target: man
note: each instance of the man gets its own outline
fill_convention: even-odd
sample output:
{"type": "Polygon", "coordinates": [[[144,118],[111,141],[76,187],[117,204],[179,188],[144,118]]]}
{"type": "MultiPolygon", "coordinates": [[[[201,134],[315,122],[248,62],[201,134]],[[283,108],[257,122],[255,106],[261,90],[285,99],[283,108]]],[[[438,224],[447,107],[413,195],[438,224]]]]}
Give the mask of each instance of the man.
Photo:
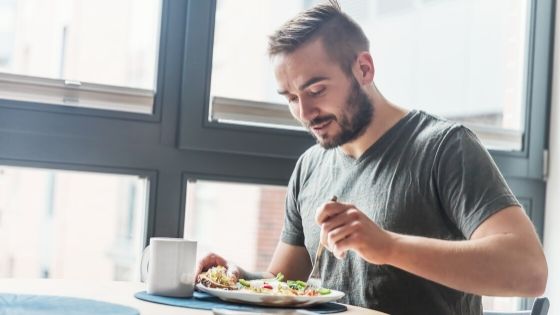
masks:
{"type": "MultiPolygon", "coordinates": [[[[482,314],[480,295],[519,296],[537,296],[543,294],[547,277],[547,265],[541,246],[532,225],[487,152],[473,133],[464,127],[419,111],[409,111],[393,104],[383,97],[374,84],[374,66],[367,39],[360,27],[342,12],[335,0],[300,13],[270,37],[269,50],[279,88],[278,92],[287,98],[292,115],[307,127],[318,143],[300,156],[288,187],[285,222],[281,238],[267,272],[253,274],[238,268],[240,278],[267,278],[281,271],[289,279],[307,279],[319,242],[329,250],[321,256],[321,275],[324,287],[340,290],[347,294],[342,302],[370,308],[393,314],[482,314]],[[329,201],[334,194],[339,201],[329,201]]],[[[217,264],[228,265],[224,258],[211,253],[199,262],[199,272],[217,264]]]]}

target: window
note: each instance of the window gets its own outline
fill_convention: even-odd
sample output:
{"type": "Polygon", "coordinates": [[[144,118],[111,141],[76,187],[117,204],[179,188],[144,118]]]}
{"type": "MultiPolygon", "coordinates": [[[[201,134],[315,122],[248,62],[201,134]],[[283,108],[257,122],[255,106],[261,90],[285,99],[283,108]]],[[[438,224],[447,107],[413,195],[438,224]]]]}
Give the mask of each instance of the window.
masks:
{"type": "MultiPolygon", "coordinates": [[[[426,1],[340,0],[342,8],[360,24],[371,42],[371,49],[376,67],[376,84],[385,96],[400,105],[420,109],[461,122],[472,128],[489,148],[518,151],[522,149],[525,124],[526,84],[528,33],[529,0],[463,1],[426,1]]],[[[289,113],[285,100],[277,94],[273,71],[266,53],[268,35],[288,19],[304,8],[312,5],[317,1],[269,1],[246,0],[242,1],[218,1],[216,12],[209,119],[217,122],[302,130],[289,113]]]]}
{"type": "MultiPolygon", "coordinates": [[[[463,1],[442,0],[423,2],[415,1],[400,7],[392,7],[385,1],[377,1],[369,16],[358,19],[371,39],[373,55],[377,60],[378,86],[387,96],[398,104],[422,109],[465,124],[473,129],[489,148],[518,151],[522,149],[525,123],[526,85],[529,0],[463,1]]],[[[363,11],[357,6],[357,11],[363,11]]]]}
{"type": "Polygon", "coordinates": [[[223,256],[248,270],[266,270],[278,242],[283,224],[286,187],[277,186],[233,183],[197,180],[196,182],[192,181],[187,184],[187,191],[185,231],[186,238],[198,241],[199,258],[204,253],[213,252],[223,256]]]}
{"type": "Polygon", "coordinates": [[[160,12],[160,2],[152,0],[133,1],[53,0],[44,1],[30,0],[8,0],[0,3],[0,98],[22,101],[34,101],[43,103],[144,113],[151,113],[154,93],[160,12]]]}
{"type": "Polygon", "coordinates": [[[147,180],[134,176],[0,166],[0,276],[10,278],[47,278],[103,280],[137,280],[140,254],[144,240],[147,180]]]}
{"type": "MultiPolygon", "coordinates": [[[[194,35],[203,40],[209,38],[208,33],[187,26],[198,18],[203,22],[212,20],[200,9],[213,1],[179,1],[161,0],[161,26],[155,34],[158,39],[157,64],[154,75],[158,79],[156,100],[152,115],[100,110],[70,106],[47,106],[41,101],[18,102],[7,98],[2,93],[14,92],[0,87],[0,164],[15,167],[28,167],[34,170],[52,169],[100,174],[121,174],[149,183],[149,187],[136,190],[135,194],[146,203],[142,214],[145,218],[145,225],[139,233],[147,241],[151,236],[166,237],[183,237],[186,183],[184,174],[197,175],[192,177],[283,185],[287,183],[294,161],[290,159],[267,157],[254,157],[178,148],[178,131],[184,128],[176,118],[186,114],[193,117],[195,113],[182,108],[183,96],[192,96],[188,88],[197,88],[201,80],[183,80],[183,73],[201,75],[189,68],[191,62],[202,63],[192,54],[206,46],[187,43],[187,39],[194,35]]],[[[140,1],[103,2],[94,2],[105,8],[110,5],[117,9],[132,3],[145,3],[140,1]]],[[[126,196],[127,192],[119,186],[106,184],[106,193],[126,196]]],[[[3,31],[8,20],[0,19],[0,41],[6,38],[3,31]]],[[[44,192],[36,190],[29,193],[29,198],[40,198],[44,192]]],[[[70,8],[82,2],[78,0],[67,6],[61,2],[60,8],[70,8]]],[[[101,96],[112,97],[108,91],[100,91],[101,96]]],[[[7,1],[18,7],[20,1],[7,1]]],[[[139,254],[141,247],[130,249],[139,254]]],[[[159,14],[158,7],[149,14],[159,14]]],[[[145,18],[145,24],[150,26],[150,18],[145,18]]],[[[117,51],[105,55],[107,60],[117,51]]],[[[144,39],[148,40],[151,35],[147,32],[144,39]]],[[[149,0],[151,6],[159,1],[149,0]]],[[[131,86],[121,88],[134,89],[140,88],[131,86]]],[[[1,10],[2,18],[8,10],[1,10]]],[[[42,216],[41,212],[34,213],[42,216]]]]}
{"type": "Polygon", "coordinates": [[[267,36],[295,14],[304,8],[304,1],[270,1],[245,0],[241,1],[217,1],[212,67],[211,102],[211,111],[209,119],[225,123],[232,123],[269,126],[279,128],[297,129],[302,130],[297,122],[291,117],[285,99],[278,94],[271,64],[267,54],[267,36]],[[239,79],[240,74],[244,75],[243,80],[239,79]]]}

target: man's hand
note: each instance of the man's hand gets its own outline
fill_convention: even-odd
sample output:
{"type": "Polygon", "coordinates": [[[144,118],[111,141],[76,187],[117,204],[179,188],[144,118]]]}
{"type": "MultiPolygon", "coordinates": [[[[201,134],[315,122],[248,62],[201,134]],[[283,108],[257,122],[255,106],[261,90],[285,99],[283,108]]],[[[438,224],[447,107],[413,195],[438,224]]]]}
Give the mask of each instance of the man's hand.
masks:
{"type": "Polygon", "coordinates": [[[334,254],[336,258],[341,258],[347,250],[353,250],[365,260],[371,263],[378,264],[384,264],[390,254],[392,249],[393,239],[391,233],[382,229],[352,204],[331,201],[324,204],[317,209],[315,218],[317,223],[321,226],[321,243],[334,254]]]}
{"type": "Polygon", "coordinates": [[[209,253],[199,260],[197,264],[196,274],[196,278],[198,278],[198,275],[203,272],[208,270],[209,268],[220,265],[226,267],[228,271],[228,275],[235,276],[238,280],[242,275],[242,270],[237,266],[233,264],[228,263],[226,259],[214,253],[209,253]]]}

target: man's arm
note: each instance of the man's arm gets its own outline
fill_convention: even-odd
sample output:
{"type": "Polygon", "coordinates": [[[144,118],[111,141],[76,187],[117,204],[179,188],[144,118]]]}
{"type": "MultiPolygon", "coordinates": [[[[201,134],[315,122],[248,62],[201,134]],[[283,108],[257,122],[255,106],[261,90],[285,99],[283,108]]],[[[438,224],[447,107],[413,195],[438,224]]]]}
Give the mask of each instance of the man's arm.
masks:
{"type": "Polygon", "coordinates": [[[394,234],[391,254],[388,258],[387,263],[442,284],[463,291],[484,295],[515,296],[538,296],[543,294],[547,280],[547,266],[545,257],[535,232],[531,223],[521,208],[515,206],[504,209],[493,215],[481,224],[475,231],[469,240],[463,241],[446,241],[394,234]]]}
{"type": "Polygon", "coordinates": [[[268,268],[268,272],[275,274],[282,272],[286,279],[295,280],[306,280],[311,272],[312,266],[311,260],[305,247],[292,245],[280,241],[277,246],[270,264],[268,268]]]}
{"type": "Polygon", "coordinates": [[[366,260],[376,264],[388,264],[455,289],[481,295],[518,296],[540,296],[545,289],[547,278],[547,264],[541,245],[530,221],[521,208],[517,206],[508,207],[492,215],[477,228],[469,240],[460,241],[441,240],[400,234],[384,231],[351,204],[335,203],[327,203],[318,211],[317,222],[322,225],[321,240],[339,258],[345,250],[353,250],[366,260]]]}

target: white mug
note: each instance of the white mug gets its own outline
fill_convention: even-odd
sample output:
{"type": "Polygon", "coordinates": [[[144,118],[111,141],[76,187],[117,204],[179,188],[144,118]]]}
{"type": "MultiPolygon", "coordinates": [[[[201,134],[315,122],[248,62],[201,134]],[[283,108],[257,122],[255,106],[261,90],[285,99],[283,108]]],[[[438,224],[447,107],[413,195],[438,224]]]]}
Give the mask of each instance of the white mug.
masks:
{"type": "Polygon", "coordinates": [[[154,237],[150,239],[150,244],[144,251],[141,264],[141,280],[146,281],[148,294],[177,297],[191,297],[193,294],[195,279],[195,268],[196,262],[197,242],[179,238],[154,237]]]}

